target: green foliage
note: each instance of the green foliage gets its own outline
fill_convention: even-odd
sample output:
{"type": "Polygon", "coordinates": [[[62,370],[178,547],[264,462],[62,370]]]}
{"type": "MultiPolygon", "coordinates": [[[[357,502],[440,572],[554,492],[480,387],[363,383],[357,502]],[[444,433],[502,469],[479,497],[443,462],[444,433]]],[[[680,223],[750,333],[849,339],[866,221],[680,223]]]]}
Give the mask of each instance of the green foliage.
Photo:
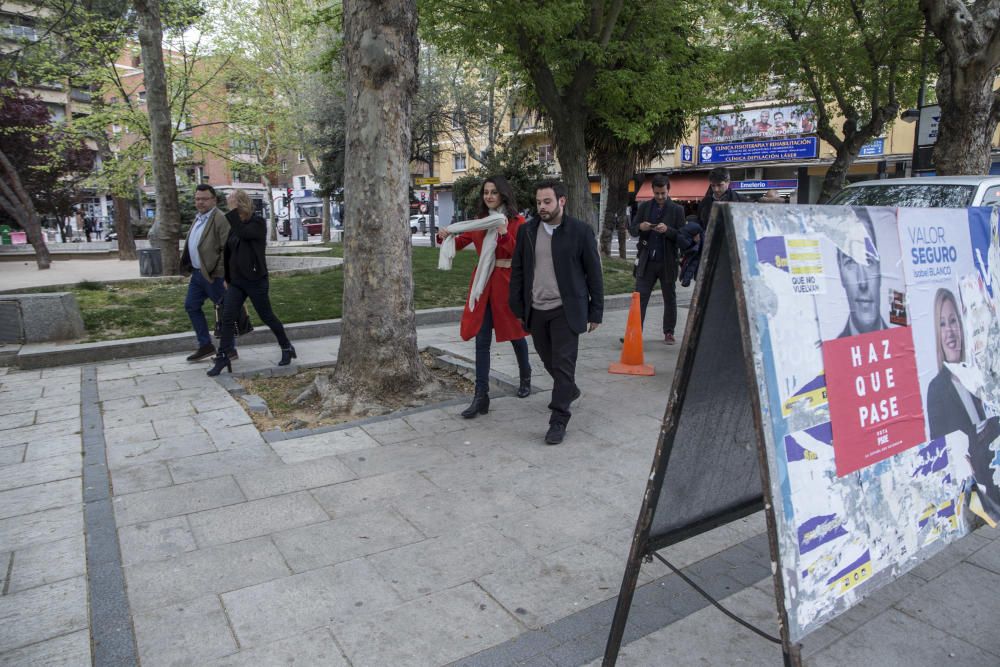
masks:
{"type": "Polygon", "coordinates": [[[545,170],[528,152],[525,148],[515,142],[503,146],[497,151],[486,157],[486,162],[475,170],[455,181],[453,185],[454,200],[460,203],[460,211],[456,211],[459,220],[475,217],[479,206],[479,191],[485,177],[498,174],[504,176],[512,186],[519,210],[535,208],[535,184],[546,176],[545,170]]]}

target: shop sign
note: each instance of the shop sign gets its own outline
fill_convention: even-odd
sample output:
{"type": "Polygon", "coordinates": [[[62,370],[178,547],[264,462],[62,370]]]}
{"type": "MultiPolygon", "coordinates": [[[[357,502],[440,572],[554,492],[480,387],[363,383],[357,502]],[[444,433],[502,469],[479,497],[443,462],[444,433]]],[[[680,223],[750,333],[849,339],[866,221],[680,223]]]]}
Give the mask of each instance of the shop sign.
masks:
{"type": "Polygon", "coordinates": [[[885,139],[884,137],[880,137],[869,142],[862,146],[859,152],[859,157],[867,157],[880,156],[884,154],[885,139]]]}
{"type": "Polygon", "coordinates": [[[809,159],[818,157],[818,140],[815,136],[774,140],[704,145],[700,146],[700,163],[705,164],[809,159]]]}

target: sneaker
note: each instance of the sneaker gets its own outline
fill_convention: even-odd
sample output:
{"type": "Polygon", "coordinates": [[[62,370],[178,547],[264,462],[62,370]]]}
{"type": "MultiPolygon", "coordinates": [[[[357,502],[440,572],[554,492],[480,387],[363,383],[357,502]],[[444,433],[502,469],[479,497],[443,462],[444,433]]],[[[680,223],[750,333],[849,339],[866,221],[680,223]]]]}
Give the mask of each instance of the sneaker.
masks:
{"type": "Polygon", "coordinates": [[[664,336],[664,343],[670,345],[675,344],[676,340],[673,334],[668,332],[664,336]]]}
{"type": "Polygon", "coordinates": [[[189,362],[195,362],[214,356],[216,349],[212,343],[201,346],[193,353],[185,359],[189,362]]]}
{"type": "Polygon", "coordinates": [[[566,432],[566,425],[558,422],[550,423],[550,426],[545,436],[545,443],[549,445],[556,445],[562,443],[566,432]]]}

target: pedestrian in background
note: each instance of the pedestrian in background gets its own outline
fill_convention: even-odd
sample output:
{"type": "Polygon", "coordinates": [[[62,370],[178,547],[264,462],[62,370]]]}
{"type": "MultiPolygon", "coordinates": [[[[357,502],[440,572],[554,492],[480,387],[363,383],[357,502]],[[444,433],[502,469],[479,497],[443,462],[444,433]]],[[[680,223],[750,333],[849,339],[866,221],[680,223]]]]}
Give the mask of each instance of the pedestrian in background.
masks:
{"type": "Polygon", "coordinates": [[[730,177],[727,169],[718,166],[709,173],[709,189],[699,205],[698,212],[699,221],[703,229],[707,230],[711,217],[711,212],[715,202],[741,202],[742,198],[730,188],[730,177]]]}
{"type": "Polygon", "coordinates": [[[225,270],[223,254],[226,241],[229,235],[229,223],[224,215],[217,207],[217,196],[214,188],[207,184],[198,184],[194,194],[194,201],[197,214],[189,230],[180,264],[182,271],[191,275],[184,306],[191,321],[199,346],[186,360],[192,363],[210,357],[216,352],[203,310],[204,302],[209,299],[215,304],[221,303],[225,290],[223,277],[225,270]]]}
{"type": "Polygon", "coordinates": [[[491,176],[484,181],[480,190],[477,220],[454,224],[437,230],[437,239],[443,243],[451,234],[456,252],[472,243],[479,257],[476,271],[471,280],[469,293],[462,316],[460,334],[463,340],[475,339],[475,354],[476,376],[474,397],[469,407],[461,413],[464,418],[473,418],[480,414],[487,414],[489,407],[489,383],[491,339],[494,335],[498,343],[510,341],[518,364],[520,381],[517,396],[521,398],[527,397],[531,390],[531,369],[525,331],[520,321],[511,311],[509,303],[511,264],[518,232],[525,219],[518,211],[513,189],[503,176],[491,176]],[[492,218],[498,219],[495,229],[475,229],[459,232],[460,229],[485,225],[492,218]]]}
{"type": "Polygon", "coordinates": [[[669,198],[670,179],[664,174],[656,174],[651,181],[653,198],[639,205],[630,225],[630,233],[639,238],[635,270],[635,291],[640,293],[641,316],[643,327],[648,303],[653,288],[659,280],[663,301],[663,314],[662,329],[664,344],[675,344],[674,330],[677,315],[675,286],[678,268],[677,255],[677,233],[685,224],[684,208],[669,198]]]}
{"type": "Polygon", "coordinates": [[[597,329],[603,318],[603,280],[600,258],[593,230],[585,222],[565,215],[567,188],[561,181],[545,180],[535,186],[538,217],[521,226],[516,243],[511,272],[510,305],[514,315],[521,319],[531,334],[535,348],[554,382],[549,407],[551,414],[545,442],[553,446],[562,442],[571,416],[570,405],[581,393],[575,382],[575,372],[579,334],[597,329]]]}
{"type": "Polygon", "coordinates": [[[230,210],[225,216],[230,229],[224,248],[224,270],[226,288],[223,304],[222,334],[218,353],[214,359],[213,367],[208,372],[208,376],[218,376],[224,368],[231,372],[232,355],[235,350],[235,324],[248,297],[261,320],[270,328],[276,338],[281,350],[280,366],[288,365],[297,355],[285,331],[282,323],[274,313],[269,300],[269,283],[265,257],[267,226],[262,217],[254,210],[253,203],[246,191],[237,189],[228,195],[227,203],[230,210]]]}

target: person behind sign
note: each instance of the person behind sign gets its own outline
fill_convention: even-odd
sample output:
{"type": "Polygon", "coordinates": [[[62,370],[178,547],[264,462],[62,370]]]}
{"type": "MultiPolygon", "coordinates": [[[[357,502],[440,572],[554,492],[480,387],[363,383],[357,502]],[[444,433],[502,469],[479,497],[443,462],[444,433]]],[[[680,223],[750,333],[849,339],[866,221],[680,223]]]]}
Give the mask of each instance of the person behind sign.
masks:
{"type": "Polygon", "coordinates": [[[703,229],[707,230],[714,202],[741,202],[742,198],[730,188],[730,177],[727,169],[723,167],[715,167],[709,174],[709,188],[698,207],[698,219],[703,229]]]}
{"type": "Polygon", "coordinates": [[[677,233],[685,225],[684,208],[669,199],[669,177],[658,173],[651,181],[653,198],[639,205],[630,225],[630,234],[639,237],[635,271],[635,289],[640,295],[641,317],[643,326],[649,298],[655,284],[659,281],[663,299],[663,314],[662,330],[665,344],[675,344],[674,330],[677,314],[675,286],[678,268],[677,255],[677,233]]]}
{"type": "Polygon", "coordinates": [[[981,401],[965,387],[946,365],[966,362],[964,334],[960,309],[954,294],[950,290],[942,288],[937,291],[934,303],[934,320],[937,357],[939,371],[929,384],[927,392],[927,414],[931,440],[958,431],[965,433],[968,438],[969,446],[968,458],[976,481],[984,488],[989,499],[1000,506],[1000,489],[993,480],[992,462],[994,454],[989,445],[1000,433],[1000,417],[987,418],[981,401]]]}
{"type": "Polygon", "coordinates": [[[603,280],[600,258],[594,233],[587,224],[564,213],[567,191],[565,183],[546,179],[535,186],[538,217],[520,227],[512,263],[510,287],[510,307],[515,316],[522,320],[531,333],[535,348],[553,380],[549,429],[544,438],[547,444],[556,445],[563,441],[570,415],[569,405],[581,395],[574,380],[580,334],[597,329],[603,317],[603,280]]]}
{"type": "MultiPolygon", "coordinates": [[[[491,338],[495,335],[497,342],[510,341],[518,364],[520,380],[517,397],[526,398],[531,392],[531,369],[525,331],[517,317],[512,313],[508,302],[511,278],[511,258],[514,253],[518,231],[525,219],[518,211],[513,189],[505,178],[499,175],[486,178],[480,189],[477,218],[484,219],[492,212],[501,212],[508,219],[496,231],[495,259],[481,295],[470,308],[470,299],[466,300],[460,327],[460,334],[463,340],[476,339],[475,348],[476,379],[474,397],[469,407],[460,414],[467,419],[489,412],[489,383],[491,338]]],[[[455,249],[459,250],[472,243],[481,259],[487,230],[472,230],[455,234],[455,249]]],[[[442,242],[451,232],[448,226],[437,231],[437,239],[442,242]]],[[[474,289],[476,277],[475,273],[470,282],[470,294],[474,289]]]]}
{"type": "Polygon", "coordinates": [[[842,338],[887,329],[888,325],[881,316],[880,307],[881,281],[880,263],[874,226],[868,211],[861,209],[855,210],[867,232],[867,236],[863,250],[863,258],[856,256],[861,254],[862,249],[858,247],[852,255],[837,248],[837,259],[841,282],[844,289],[850,311],[845,326],[836,338],[842,338]]]}

